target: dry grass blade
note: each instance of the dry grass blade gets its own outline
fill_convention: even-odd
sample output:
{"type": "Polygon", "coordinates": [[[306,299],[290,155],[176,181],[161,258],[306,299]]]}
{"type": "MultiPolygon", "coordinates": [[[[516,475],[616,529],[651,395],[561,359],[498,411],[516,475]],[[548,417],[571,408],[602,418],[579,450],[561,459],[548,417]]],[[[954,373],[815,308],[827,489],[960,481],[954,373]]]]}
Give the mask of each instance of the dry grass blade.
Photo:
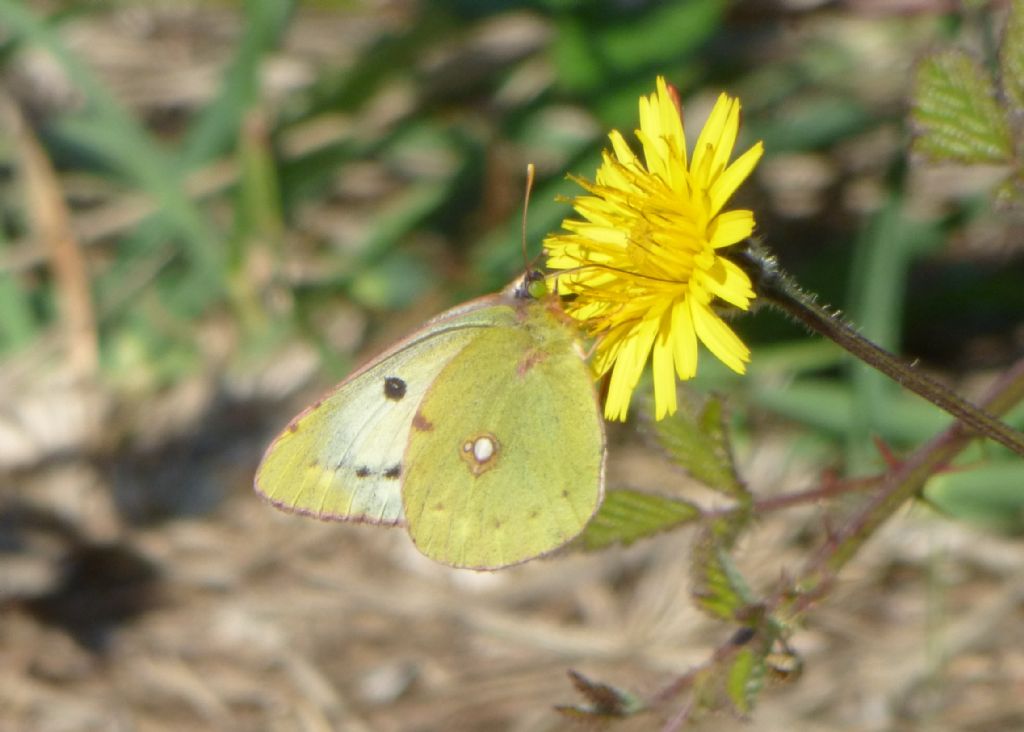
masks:
{"type": "Polygon", "coordinates": [[[25,194],[27,215],[36,239],[42,242],[46,250],[59,294],[69,362],[75,375],[85,379],[94,378],[98,367],[98,333],[87,265],[71,224],[71,217],[62,193],[60,182],[44,149],[14,103],[8,99],[0,99],[0,111],[15,139],[15,147],[20,153],[21,171],[25,194]]]}

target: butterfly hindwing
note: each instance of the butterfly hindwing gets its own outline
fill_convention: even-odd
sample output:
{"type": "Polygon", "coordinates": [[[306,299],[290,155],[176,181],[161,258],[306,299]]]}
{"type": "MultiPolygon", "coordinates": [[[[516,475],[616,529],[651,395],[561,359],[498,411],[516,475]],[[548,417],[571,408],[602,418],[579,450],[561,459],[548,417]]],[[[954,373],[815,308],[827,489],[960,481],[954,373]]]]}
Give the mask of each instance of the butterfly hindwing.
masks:
{"type": "Polygon", "coordinates": [[[482,332],[439,371],[422,399],[412,425],[405,462],[409,468],[402,490],[409,532],[420,551],[433,559],[458,567],[490,569],[511,565],[553,551],[578,535],[598,508],[603,494],[604,430],[590,372],[578,353],[574,334],[544,302],[524,301],[519,305],[517,322],[482,332]]]}
{"type": "Polygon", "coordinates": [[[477,300],[444,313],[343,381],[326,396],[295,418],[269,447],[256,475],[256,488],[278,507],[324,519],[339,519],[391,525],[403,523],[401,484],[407,471],[403,461],[412,423],[423,395],[445,366],[480,335],[514,322],[514,311],[499,295],[477,300]]]}

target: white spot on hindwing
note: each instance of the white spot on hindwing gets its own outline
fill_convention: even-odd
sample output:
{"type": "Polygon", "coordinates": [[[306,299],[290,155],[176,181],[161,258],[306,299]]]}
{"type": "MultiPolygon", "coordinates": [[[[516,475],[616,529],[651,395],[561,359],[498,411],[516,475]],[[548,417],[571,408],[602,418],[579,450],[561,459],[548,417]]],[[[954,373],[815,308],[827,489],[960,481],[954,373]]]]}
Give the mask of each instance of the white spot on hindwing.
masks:
{"type": "Polygon", "coordinates": [[[474,475],[478,476],[496,466],[500,451],[500,444],[498,440],[493,434],[484,432],[470,436],[463,440],[459,448],[460,456],[474,475]]]}
{"type": "Polygon", "coordinates": [[[473,456],[478,463],[484,463],[492,457],[496,449],[493,441],[488,437],[479,437],[470,446],[467,442],[463,449],[472,449],[473,456]]]}

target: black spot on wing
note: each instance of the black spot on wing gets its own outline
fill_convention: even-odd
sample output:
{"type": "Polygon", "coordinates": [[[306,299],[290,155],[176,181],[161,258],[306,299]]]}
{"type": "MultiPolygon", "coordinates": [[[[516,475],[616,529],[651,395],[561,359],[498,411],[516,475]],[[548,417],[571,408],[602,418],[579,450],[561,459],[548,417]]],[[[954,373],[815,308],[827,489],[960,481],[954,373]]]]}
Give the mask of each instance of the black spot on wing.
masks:
{"type": "Polygon", "coordinates": [[[401,464],[396,464],[386,470],[383,474],[385,478],[395,480],[393,479],[398,479],[401,475],[401,464]]]}
{"type": "Polygon", "coordinates": [[[387,399],[394,401],[399,401],[405,396],[407,387],[406,382],[400,378],[391,376],[385,378],[384,385],[384,394],[387,399]]]}
{"type": "Polygon", "coordinates": [[[370,469],[366,466],[361,466],[357,468],[356,473],[355,473],[357,477],[362,478],[368,477],[371,473],[370,469]]]}

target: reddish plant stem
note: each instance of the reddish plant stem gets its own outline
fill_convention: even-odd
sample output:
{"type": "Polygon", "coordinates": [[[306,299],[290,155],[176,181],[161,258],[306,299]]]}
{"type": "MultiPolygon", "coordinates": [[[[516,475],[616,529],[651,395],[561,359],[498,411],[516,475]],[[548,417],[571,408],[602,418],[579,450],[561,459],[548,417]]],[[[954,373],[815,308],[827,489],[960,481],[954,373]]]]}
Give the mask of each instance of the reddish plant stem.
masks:
{"type": "MultiPolygon", "coordinates": [[[[765,617],[779,618],[780,610],[785,609],[787,617],[783,622],[792,622],[822,596],[837,571],[849,561],[872,534],[908,500],[916,494],[925,480],[947,466],[975,437],[960,423],[955,423],[917,450],[888,474],[877,479],[880,488],[878,494],[813,556],[796,582],[789,583],[769,597],[762,606],[765,617]]],[[[731,639],[716,649],[708,660],[678,678],[651,697],[650,702],[656,709],[692,687],[698,674],[726,665],[735,655],[740,647],[731,639]]],[[[993,414],[1002,415],[1024,400],[1024,358],[1001,377],[982,400],[982,405],[993,414]]],[[[780,508],[816,498],[830,498],[848,490],[866,487],[859,482],[843,485],[844,490],[838,491],[832,486],[777,497],[773,508],[780,508]]]]}
{"type": "MultiPolygon", "coordinates": [[[[916,494],[927,479],[947,466],[969,443],[975,436],[960,423],[955,423],[913,453],[882,480],[877,494],[866,507],[836,532],[811,560],[796,586],[809,593],[797,599],[791,610],[798,614],[812,602],[817,590],[829,581],[841,567],[847,563],[874,532],[908,500],[916,494]]],[[[1024,358],[1002,376],[982,401],[982,406],[992,414],[1002,415],[1024,399],[1024,358]]]]}
{"type": "MultiPolygon", "coordinates": [[[[833,481],[825,486],[757,499],[753,500],[753,513],[757,515],[782,510],[796,506],[826,500],[850,493],[866,491],[876,488],[882,479],[882,475],[852,480],[833,481]]],[[[751,510],[746,507],[739,508],[731,506],[725,508],[705,510],[701,512],[701,520],[712,520],[733,514],[741,510],[751,510]]]]}

